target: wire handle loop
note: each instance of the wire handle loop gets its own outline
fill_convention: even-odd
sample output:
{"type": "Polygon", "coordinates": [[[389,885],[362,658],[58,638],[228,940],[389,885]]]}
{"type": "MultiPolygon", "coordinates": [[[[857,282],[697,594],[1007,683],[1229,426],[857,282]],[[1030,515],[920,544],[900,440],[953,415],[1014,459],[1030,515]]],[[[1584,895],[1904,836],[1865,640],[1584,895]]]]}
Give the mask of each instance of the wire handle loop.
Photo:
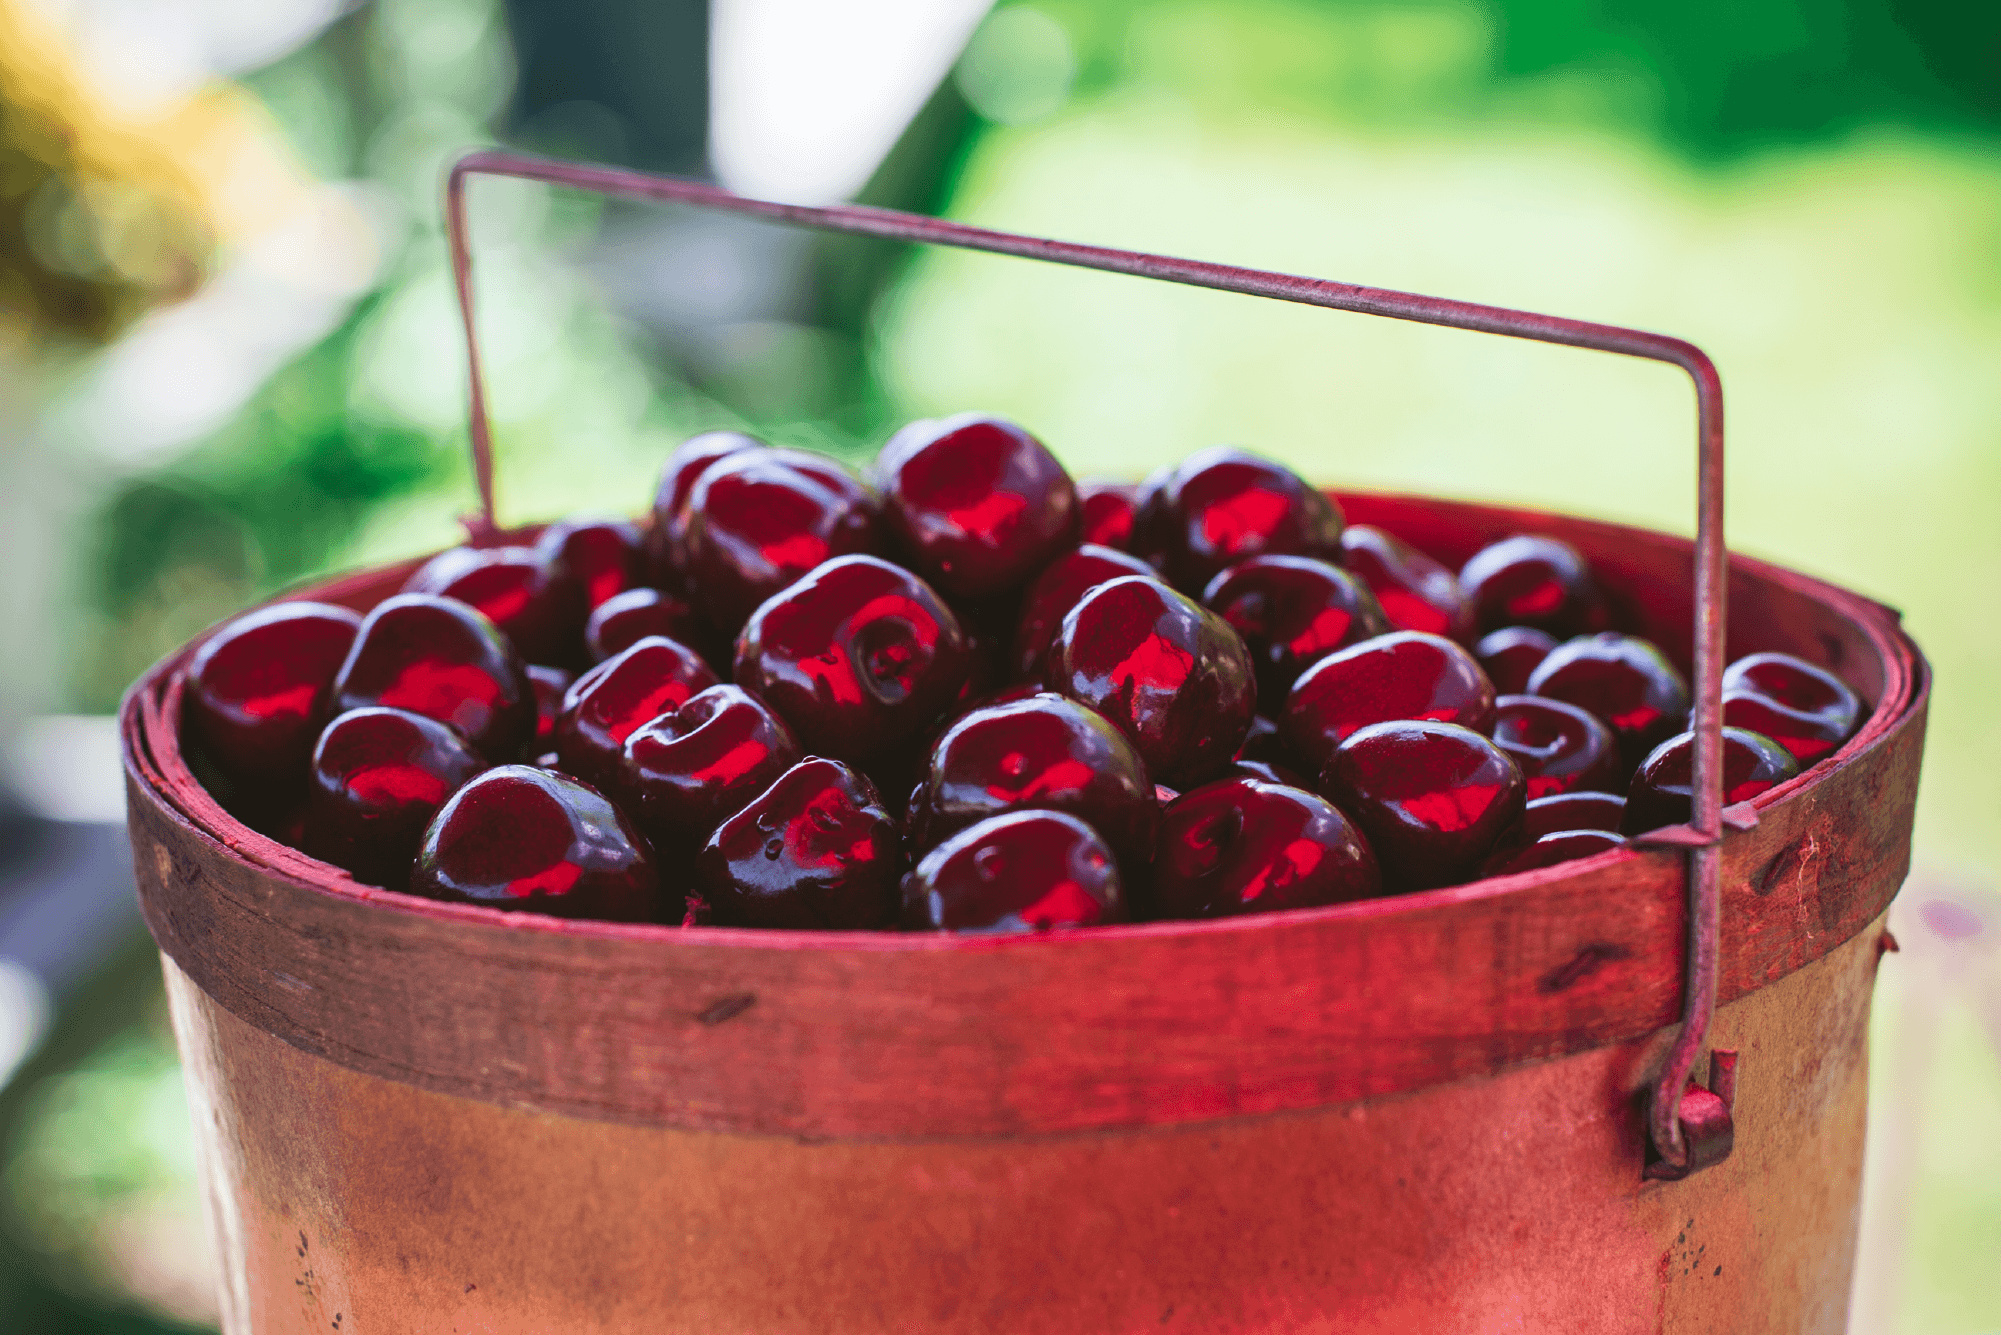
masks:
{"type": "Polygon", "coordinates": [[[742,197],[712,184],[601,165],[557,161],[501,150],[477,150],[464,155],[451,170],[446,189],[446,224],[468,355],[470,440],[481,503],[474,536],[496,532],[489,414],[476,337],[466,210],[466,181],[476,175],[508,177],[570,187],[619,198],[684,204],[814,229],[1001,254],[1327,308],[1637,357],[1676,366],[1690,376],[1697,400],[1698,505],[1695,569],[1693,818],[1679,842],[1688,855],[1685,989],[1680,1030],[1654,1086],[1648,1109],[1649,1139],[1660,1162],[1694,1171],[1680,1113],[1683,1093],[1707,1037],[1714,1009],[1718,968],[1722,821],[1721,728],[1727,557],[1723,535],[1724,449],[1722,388],[1711,358],[1687,341],[1656,333],[1385,289],[1007,233],[931,217],[859,205],[812,206],[742,197]]]}

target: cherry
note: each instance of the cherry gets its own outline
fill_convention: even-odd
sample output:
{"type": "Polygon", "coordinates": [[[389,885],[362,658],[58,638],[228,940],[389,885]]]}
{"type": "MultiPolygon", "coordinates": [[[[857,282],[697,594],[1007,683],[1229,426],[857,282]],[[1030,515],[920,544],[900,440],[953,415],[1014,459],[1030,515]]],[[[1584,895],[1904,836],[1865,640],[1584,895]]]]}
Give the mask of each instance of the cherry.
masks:
{"type": "Polygon", "coordinates": [[[1301,555],[1338,563],[1343,514],[1331,499],[1282,466],[1237,448],[1219,446],[1194,453],[1159,479],[1154,492],[1141,498],[1147,513],[1135,515],[1135,551],[1163,569],[1178,589],[1201,592],[1222,569],[1258,555],[1301,555]]]}
{"type": "Polygon", "coordinates": [[[1081,542],[1119,549],[1127,548],[1132,536],[1137,490],[1132,484],[1099,480],[1089,480],[1077,484],[1081,516],[1081,542]]]}
{"type": "Polygon", "coordinates": [[[1220,772],[1243,742],[1256,706],[1256,685],[1252,662],[1242,640],[1224,620],[1152,577],[1125,576],[1094,587],[1066,616],[1048,655],[1044,682],[1052,689],[1099,711],[1132,740],[1153,780],[1180,788],[1220,772]]]}
{"type": "Polygon", "coordinates": [[[1557,647],[1558,641],[1546,632],[1525,626],[1511,626],[1490,632],[1477,642],[1473,653],[1499,693],[1509,695],[1526,693],[1528,682],[1536,667],[1557,647]]]}
{"type": "Polygon", "coordinates": [[[1422,632],[1460,641],[1469,641],[1473,626],[1471,605],[1461,591],[1457,577],[1449,568],[1380,528],[1363,525],[1345,527],[1341,535],[1341,564],[1373,592],[1391,629],[1422,632]]]}
{"type": "Polygon", "coordinates": [[[1457,884],[1472,877],[1486,857],[1523,819],[1525,784],[1513,760],[1481,734],[1452,723],[1404,720],[1375,724],[1352,733],[1337,748],[1322,777],[1321,791],[1361,826],[1382,865],[1387,882],[1413,891],[1457,884]]]}
{"type": "Polygon", "coordinates": [[[1760,733],[1784,746],[1805,769],[1838,748],[1856,731],[1863,713],[1857,695],[1834,675],[1801,659],[1781,653],[1759,653],[1737,660],[1726,669],[1723,679],[1725,723],[1760,733]]]}
{"type": "Polygon", "coordinates": [[[615,519],[565,520],[545,527],[534,547],[540,559],[564,572],[581,589],[586,609],[595,609],[617,594],[644,584],[649,575],[639,527],[628,521],[615,519]]]}
{"type": "Polygon", "coordinates": [[[1481,873],[1484,877],[1503,876],[1533,870],[1627,846],[1627,841],[1618,833],[1595,829],[1562,830],[1547,834],[1524,846],[1501,848],[1489,858],[1481,873]]]}
{"type": "Polygon", "coordinates": [[[548,749],[568,691],[575,679],[574,675],[565,669],[530,663],[525,669],[536,701],[536,725],[534,737],[527,750],[538,753],[548,749]]]}
{"type": "Polygon", "coordinates": [[[679,710],[692,696],[718,683],[715,675],[694,650],[676,641],[657,636],[644,638],[580,677],[570,688],[554,733],[554,745],[562,771],[615,793],[622,771],[622,758],[626,741],[633,733],[662,714],[679,710]]]}
{"type": "Polygon", "coordinates": [[[581,585],[534,548],[515,546],[477,548],[463,546],[447,550],[429,560],[408,578],[401,592],[453,598],[479,611],[507,637],[525,661],[557,664],[574,660],[586,613],[581,585]]]}
{"type": "Polygon", "coordinates": [[[1612,791],[1625,777],[1612,729],[1587,711],[1561,701],[1526,695],[1511,695],[1498,698],[1492,737],[1497,746],[1512,757],[1523,774],[1529,800],[1577,790],[1612,791]]]}
{"type": "Polygon", "coordinates": [[[1012,422],[978,413],[912,423],[895,434],[883,447],[876,462],[887,522],[918,572],[950,597],[978,598],[1016,589],[1078,539],[1080,515],[1075,485],[1063,467],[1039,440],[1012,422]]]}
{"type": "Polygon", "coordinates": [[[852,553],[876,553],[882,546],[875,495],[835,462],[798,450],[739,449],[708,465],[690,493],[681,540],[687,592],[718,628],[732,635],[761,603],[831,558],[852,553]]]}
{"type": "Polygon", "coordinates": [[[971,647],[956,617],[932,589],[916,576],[874,556],[854,555],[829,561],[759,607],[736,641],[735,680],[776,710],[791,726],[808,753],[830,756],[864,767],[906,751],[955,700],[971,667],[971,647]]]}
{"type": "Polygon", "coordinates": [[[1309,789],[1313,786],[1303,774],[1298,760],[1284,744],[1276,724],[1267,716],[1261,714],[1253,717],[1249,730],[1229,768],[1229,777],[1244,777],[1309,789]]]}
{"type": "Polygon", "coordinates": [[[1622,822],[1625,806],[1624,797],[1608,793],[1586,791],[1574,791],[1528,801],[1521,837],[1532,841],[1547,834],[1577,830],[1618,831],[1622,822]]]}
{"type": "Polygon", "coordinates": [[[1336,807],[1309,791],[1237,776],[1202,785],[1180,796],[1165,811],[1154,863],[1153,903],[1158,916],[1168,918],[1218,918],[1346,902],[1377,896],[1383,888],[1377,858],[1356,826],[1336,807]]]}
{"type": "Polygon", "coordinates": [[[1664,654],[1650,641],[1610,631],[1566,641],[1550,653],[1531,675],[1527,693],[1573,704],[1596,715],[1614,730],[1625,766],[1635,766],[1663,739],[1685,726],[1690,700],[1688,684],[1664,654]]]}
{"type": "MultiPolygon", "coordinates": [[[[1620,827],[1623,834],[1634,835],[1671,825],[1686,824],[1692,820],[1694,732],[1684,732],[1653,749],[1633,777],[1620,827]]],[[[1748,801],[1799,774],[1799,766],[1787,749],[1761,734],[1734,727],[1722,728],[1723,806],[1748,801]]]]}
{"type": "Polygon", "coordinates": [[[1602,629],[1607,611],[1586,559],[1571,545],[1551,537],[1524,535],[1498,541],[1478,551],[1461,569],[1458,580],[1482,633],[1510,625],[1528,625],[1562,638],[1602,629]]]}
{"type": "Polygon", "coordinates": [[[653,583],[662,588],[679,588],[687,562],[682,546],[688,519],[687,509],[695,486],[712,463],[740,451],[768,448],[760,440],[739,432],[723,430],[698,434],[687,439],[669,455],[655,497],[651,525],[646,536],[646,549],[653,583]]]}
{"type": "Polygon", "coordinates": [[[1136,557],[1097,544],[1085,544],[1051,562],[1030,585],[1023,599],[1009,662],[1016,676],[1040,679],[1049,647],[1059,632],[1063,618],[1088,590],[1112,579],[1128,575],[1154,576],[1154,569],[1136,557]]]}
{"type": "Polygon", "coordinates": [[[653,854],[623,812],[592,787],[563,775],[524,765],[507,765],[486,771],[461,787],[438,812],[424,834],[410,881],[410,892],[432,898],[567,917],[633,922],[662,920],[665,906],[653,854]]]}
{"type": "Polygon", "coordinates": [[[693,856],[716,826],[748,804],[803,757],[799,745],[786,725],[766,706],[734,685],[714,685],[694,695],[676,711],[663,713],[626,737],[617,789],[631,815],[661,857],[693,856]]]}
{"type": "Polygon", "coordinates": [[[991,934],[1032,933],[1126,921],[1128,914],[1117,868],[1106,842],[1085,822],[1057,811],[1035,810],[994,816],[961,831],[925,855],[902,885],[904,926],[909,929],[991,934]]]}
{"type": "Polygon", "coordinates": [[[811,757],[787,770],[765,792],[717,828],[695,861],[696,884],[716,924],[776,928],[871,929],[889,925],[896,913],[901,859],[896,825],[867,778],[837,760],[811,757]]]}
{"type": "Polygon", "coordinates": [[[1396,632],[1359,643],[1322,659],[1299,677],[1278,715],[1279,732],[1290,749],[1312,767],[1325,767],[1342,741],[1362,727],[1392,720],[1428,720],[1458,724],[1483,734],[1492,730],[1496,696],[1483,671],[1463,647],[1441,637],[1413,632],[1396,632]]]}
{"type": "Polygon", "coordinates": [[[422,837],[433,816],[454,791],[487,767],[487,762],[454,729],[433,719],[398,709],[366,706],[338,716],[320,735],[311,760],[301,847],[312,856],[347,869],[358,881],[398,889],[406,883],[422,837]]]}
{"type": "Polygon", "coordinates": [[[1243,639],[1257,670],[1259,700],[1274,711],[1282,704],[1301,671],[1340,649],[1389,632],[1390,627],[1374,595],[1356,576],[1318,559],[1289,556],[1263,556],[1247,559],[1219,573],[1208,585],[1201,600],[1235,629],[1243,639]]]}
{"type": "Polygon", "coordinates": [[[512,758],[536,733],[536,707],[533,687],[513,646],[485,616],[461,601],[428,594],[403,594],[386,599],[367,614],[333,684],[335,714],[375,704],[408,710],[452,725],[489,759],[512,758]]]}
{"type": "Polygon", "coordinates": [[[975,710],[955,721],[932,749],[927,778],[914,796],[911,825],[914,851],[929,848],[969,825],[1009,811],[1030,808],[1065,812],[1092,825],[1117,853],[1128,882],[1138,878],[1152,852],[1158,815],[1152,784],[1141,756],[1124,734],[1099,714],[1057,694],[1043,693],[1021,701],[975,710]]]}
{"type": "Polygon", "coordinates": [[[650,588],[634,588],[618,594],[598,605],[583,630],[585,651],[594,664],[616,655],[640,639],[652,636],[666,637],[700,649],[713,638],[711,628],[690,603],[681,597],[650,588]]]}
{"type": "Polygon", "coordinates": [[[354,642],[363,618],[349,609],[313,602],[280,602],[240,616],[203,642],[187,668],[183,707],[188,731],[212,763],[237,783],[252,788],[273,785],[295,790],[328,709],[334,677],[354,642]]]}

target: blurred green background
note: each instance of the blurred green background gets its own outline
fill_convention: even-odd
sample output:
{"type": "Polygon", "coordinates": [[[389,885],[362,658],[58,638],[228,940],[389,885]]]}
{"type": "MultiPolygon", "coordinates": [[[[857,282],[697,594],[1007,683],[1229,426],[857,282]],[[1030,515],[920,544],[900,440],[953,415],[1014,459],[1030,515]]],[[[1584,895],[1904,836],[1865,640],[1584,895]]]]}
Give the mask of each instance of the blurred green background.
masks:
{"type": "MultiPolygon", "coordinates": [[[[1918,890],[1988,905],[2000,869],[2001,627],[2001,6],[1903,1],[1213,0],[859,5],[837,17],[782,0],[715,0],[714,6],[402,0],[296,9],[296,23],[138,111],[91,91],[92,55],[106,40],[87,6],[0,0],[0,37],[35,30],[46,60],[0,42],[0,297],[0,526],[9,545],[0,737],[38,716],[107,714],[138,670],[247,601],[320,572],[445,546],[474,499],[464,458],[464,380],[437,211],[442,166],[466,146],[495,141],[679,171],[808,199],[846,195],[996,226],[1664,329],[1702,344],[1726,378],[1731,545],[1844,583],[1901,608],[1938,672],[1918,826],[1918,890]],[[48,125],[89,126],[71,148],[48,125]]],[[[690,431],[728,425],[859,459],[908,417],[983,407],[1021,419],[1082,474],[1129,475],[1218,440],[1252,446],[1329,483],[1514,501],[1688,532],[1693,503],[1691,395],[1675,372],[1612,358],[971,255],[925,254],[645,212],[511,182],[474,186],[482,339],[495,392],[503,520],[642,508],[665,452],[690,431]]],[[[179,1079],[146,945],[128,935],[52,996],[53,1020],[0,1099],[0,1331],[199,1329],[214,1313],[179,1079]]],[[[1885,966],[1877,1011],[1876,1119],[1857,1331],[2001,1332],[2001,964],[1992,930],[1958,954],[1917,949],[1885,966]]]]}

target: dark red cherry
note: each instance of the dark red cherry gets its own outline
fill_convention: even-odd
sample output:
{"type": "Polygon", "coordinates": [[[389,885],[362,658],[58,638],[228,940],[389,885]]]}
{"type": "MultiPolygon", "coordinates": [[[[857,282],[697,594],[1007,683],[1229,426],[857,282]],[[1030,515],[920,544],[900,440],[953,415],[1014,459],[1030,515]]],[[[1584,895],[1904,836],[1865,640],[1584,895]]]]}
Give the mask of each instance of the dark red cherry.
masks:
{"type": "Polygon", "coordinates": [[[662,635],[701,650],[714,638],[713,629],[687,599],[651,588],[634,588],[613,596],[595,609],[584,629],[584,647],[591,662],[603,662],[643,638],[662,635]]]}
{"type": "Polygon", "coordinates": [[[676,641],[657,636],[644,638],[579,678],[570,688],[553,737],[562,770],[610,792],[617,793],[625,742],[634,732],[663,714],[679,710],[694,695],[718,683],[715,674],[694,650],[676,641]]]}
{"type": "Polygon", "coordinates": [[[405,583],[402,592],[453,598],[476,609],[505,634],[525,662],[563,663],[575,660],[587,610],[580,585],[533,547],[505,546],[488,548],[459,547],[442,552],[419,568],[405,583]]]}
{"type": "Polygon", "coordinates": [[[528,664],[526,670],[535,697],[537,714],[535,735],[528,749],[533,754],[549,749],[556,722],[563,711],[565,698],[576,677],[565,669],[538,664],[528,664]]]}
{"type": "Polygon", "coordinates": [[[1462,593],[1456,576],[1450,569],[1390,534],[1372,526],[1356,525],[1345,528],[1341,536],[1342,565],[1373,592],[1391,629],[1433,634],[1463,642],[1469,642],[1473,627],[1471,606],[1462,593]]]}
{"type": "Polygon", "coordinates": [[[1576,791],[1532,800],[1526,806],[1521,838],[1532,841],[1547,834],[1576,830],[1618,831],[1623,818],[1625,801],[1622,796],[1602,792],[1576,791]]]}
{"type": "MultiPolygon", "coordinates": [[[[1688,823],[1692,818],[1693,732],[1685,732],[1663,743],[1648,755],[1632,779],[1620,828],[1629,837],[1671,825],[1688,823]]],[[[1734,727],[1722,729],[1723,789],[1722,802],[1725,807],[1750,800],[1800,773],[1798,764],[1784,747],[1761,734],[1734,727]]]]}
{"type": "Polygon", "coordinates": [[[792,727],[808,753],[835,757],[863,767],[906,750],[955,702],[972,665],[971,647],[955,615],[928,585],[909,572],[873,556],[849,556],[830,561],[759,607],[736,641],[735,681],[775,709],[792,727]]]}
{"type": "Polygon", "coordinates": [[[1295,769],[1299,767],[1300,761],[1285,744],[1276,723],[1267,716],[1261,714],[1254,717],[1235,758],[1279,765],[1295,769]]]}
{"type": "Polygon", "coordinates": [[[1205,589],[1202,601],[1240,633],[1257,669],[1259,699],[1274,711],[1281,706],[1298,676],[1314,663],[1343,648],[1389,632],[1390,627],[1373,593],[1355,576],[1323,561],[1295,556],[1265,556],[1248,559],[1220,572],[1205,589]]]}
{"type": "Polygon", "coordinates": [[[897,914],[901,856],[896,824],[867,778],[839,761],[812,756],[784,773],[767,790],[717,829],[695,861],[696,886],[717,925],[779,928],[874,929],[889,925],[897,914]]]}
{"type": "Polygon", "coordinates": [[[1474,655],[1500,695],[1526,694],[1528,682],[1536,667],[1557,647],[1558,641],[1546,632],[1529,627],[1513,626],[1493,631],[1482,637],[1475,646],[1474,655]]]}
{"type": "Polygon", "coordinates": [[[643,585],[649,576],[639,528],[629,521],[616,519],[567,520],[547,526],[534,547],[545,562],[561,570],[581,589],[586,609],[595,609],[619,593],[643,585]]]}
{"type": "Polygon", "coordinates": [[[1075,486],[1067,472],[1042,443],[1015,423],[982,414],[965,414],[907,425],[884,445],[874,467],[884,494],[884,516],[915,569],[949,597],[982,598],[1021,587],[1059,553],[1078,542],[1080,515],[1075,486]]]}
{"type": "Polygon", "coordinates": [[[761,603],[831,558],[854,553],[875,553],[882,547],[877,498],[865,485],[832,460],[795,450],[743,449],[714,462],[700,476],[690,496],[681,543],[685,558],[685,587],[692,600],[723,632],[733,634],[761,603]]]}
{"type": "Polygon", "coordinates": [[[663,920],[668,916],[655,861],[645,841],[622,812],[595,789],[563,775],[524,765],[508,765],[486,771],[460,788],[439,811],[424,834],[410,882],[410,892],[436,899],[474,903],[497,909],[530,911],[561,917],[631,922],[663,920]]]}
{"type": "Polygon", "coordinates": [[[972,711],[952,724],[932,750],[927,778],[916,797],[913,852],[929,848],[965,827],[1008,811],[1028,808],[1063,811],[1092,825],[1116,852],[1130,882],[1140,874],[1153,847],[1158,811],[1146,766],[1130,740],[1102,716],[1062,696],[1044,692],[1026,700],[972,711]]]}
{"type": "Polygon", "coordinates": [[[698,693],[674,712],[661,714],[626,738],[618,789],[628,811],[662,858],[693,856],[720,822],[742,809],[803,757],[792,732],[769,708],[734,685],[714,685],[698,693]]]}
{"type": "Polygon", "coordinates": [[[399,889],[406,884],[424,832],[439,808],[462,785],[489,766],[457,731],[435,720],[399,709],[366,707],[340,715],[321,734],[312,757],[301,847],[313,856],[346,869],[362,882],[399,889]]]}
{"type": "MultiPolygon", "coordinates": [[[[1259,555],[1298,555],[1339,562],[1342,513],[1332,500],[1285,467],[1230,446],[1201,450],[1182,461],[1164,478],[1143,535],[1139,514],[1135,518],[1136,537],[1160,546],[1157,562],[1177,588],[1197,594],[1223,569],[1259,555]]],[[[1154,560],[1155,552],[1136,546],[1138,554],[1154,560]]]]}
{"type": "Polygon", "coordinates": [[[275,784],[295,793],[330,703],[333,680],[356,637],[362,618],[350,609],[312,602],[282,602],[241,615],[203,642],[188,667],[183,705],[188,731],[209,759],[233,781],[250,789],[275,784]]]}
{"type": "Polygon", "coordinates": [[[1862,714],[1859,698],[1845,683],[1828,672],[1792,655],[1760,652],[1737,660],[1727,668],[1723,679],[1725,723],[1760,733],[1783,745],[1805,769],[1834,751],[1858,729],[1862,714]]]}
{"type": "Polygon", "coordinates": [[[1627,841],[1617,833],[1594,829],[1578,829],[1549,833],[1524,846],[1500,849],[1489,858],[1481,874],[1488,877],[1509,875],[1542,868],[1627,846],[1627,841]]]}
{"type": "Polygon", "coordinates": [[[488,619],[462,601],[426,594],[403,594],[385,600],[367,614],[333,685],[333,713],[374,705],[405,709],[452,725],[489,759],[503,759],[517,755],[536,733],[536,707],[533,686],[515,649],[488,619]]]}
{"type": "Polygon", "coordinates": [[[1156,915],[1165,918],[1216,918],[1348,902],[1381,894],[1381,871],[1368,842],[1345,815],[1315,793],[1238,776],[1206,784],[1181,795],[1165,811],[1155,855],[1152,900],[1156,915]]]}
{"type": "Polygon", "coordinates": [[[924,856],[903,884],[903,924],[907,929],[989,934],[1031,933],[1127,921],[1128,914],[1114,855],[1091,825],[1056,811],[1035,810],[990,817],[958,833],[924,856]]]}
{"type": "Polygon", "coordinates": [[[1066,616],[1046,661],[1045,682],[1050,688],[1098,711],[1130,738],[1154,780],[1174,786],[1196,783],[1222,770],[1246,737],[1257,699],[1253,664],[1242,640],[1226,621],[1152,577],[1126,576],[1094,587],[1066,616]]]}
{"type": "Polygon", "coordinates": [[[1022,601],[1020,618],[1014,634],[1009,664],[1016,676],[1039,679],[1050,645],[1054,640],[1066,615],[1092,587],[1128,575],[1154,576],[1154,569],[1138,558],[1100,545],[1087,544],[1054,559],[1030,585],[1022,601]]]}
{"type": "Polygon", "coordinates": [[[1636,637],[1606,632],[1567,641],[1551,651],[1531,676],[1527,693],[1571,703],[1592,713],[1613,728],[1625,766],[1635,766],[1662,740],[1685,727],[1690,703],[1689,687],[1681,674],[1653,643],[1636,637]]]}
{"type": "Polygon", "coordinates": [[[1127,548],[1132,536],[1137,490],[1132,484],[1099,480],[1088,480],[1077,484],[1081,516],[1081,542],[1119,549],[1127,548]]]}
{"type": "Polygon", "coordinates": [[[713,463],[738,451],[768,448],[754,437],[735,431],[711,431],[688,438],[669,455],[656,493],[651,524],[646,535],[646,549],[652,582],[663,588],[679,588],[685,571],[685,554],[681,546],[688,520],[688,507],[695,485],[713,463]]]}
{"type": "Polygon", "coordinates": [[[1484,860],[1524,817],[1525,784],[1515,763],[1488,738],[1456,724],[1427,721],[1396,721],[1376,724],[1357,731],[1340,744],[1321,779],[1321,791],[1360,825],[1383,867],[1386,882],[1402,890],[1420,890],[1458,884],[1475,876],[1484,860]]]}
{"type": "Polygon", "coordinates": [[[1619,787],[1624,775],[1615,738],[1609,727],[1589,712],[1558,700],[1526,695],[1499,696],[1491,739],[1515,760],[1524,777],[1529,800],[1577,790],[1611,791],[1619,787]]]}
{"type": "Polygon", "coordinates": [[[1441,637],[1412,632],[1396,632],[1370,639],[1322,659],[1299,677],[1278,715],[1279,732],[1289,748],[1309,766],[1324,768],[1341,742],[1360,728],[1391,720],[1428,720],[1458,724],[1484,734],[1492,729],[1496,696],[1488,679],[1465,648],[1441,637]]]}
{"type": "Polygon", "coordinates": [[[1571,545],[1551,537],[1524,535],[1498,541],[1478,551],[1459,572],[1460,587],[1472,607],[1476,626],[1482,633],[1511,625],[1524,625],[1544,630],[1561,639],[1601,629],[1607,620],[1604,602],[1586,559],[1571,545]]]}

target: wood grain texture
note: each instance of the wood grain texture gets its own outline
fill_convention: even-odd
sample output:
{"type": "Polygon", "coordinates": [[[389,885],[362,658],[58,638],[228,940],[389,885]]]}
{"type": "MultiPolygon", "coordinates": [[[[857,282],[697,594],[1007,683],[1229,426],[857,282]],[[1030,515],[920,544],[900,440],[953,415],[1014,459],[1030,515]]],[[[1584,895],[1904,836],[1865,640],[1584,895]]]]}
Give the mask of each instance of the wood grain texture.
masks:
{"type": "MultiPolygon", "coordinates": [[[[569,922],[431,902],[366,887],[233,821],[194,781],[177,751],[177,657],[137,684],[122,713],[141,904],[162,950],[222,1010],[310,1055],[438,1093],[575,1117],[648,1126],[847,1140],[975,1139],[1181,1123],[1327,1106],[1412,1091],[1642,1038],[1677,1018],[1681,984],[1683,864],[1674,853],[1622,851],[1519,876],[1393,899],[1227,922],[1150,924],[1023,940],[674,928],[569,922]]],[[[1926,666],[1886,608],[1792,572],[1738,558],[1733,564],[1732,654],[1779,648],[1835,668],[1875,705],[1867,725],[1837,756],[1759,801],[1761,824],[1725,844],[1721,1000],[1744,997],[1840,947],[1882,912],[1905,876],[1928,689],[1926,666]]],[[[1341,494],[1352,522],[1376,523],[1451,561],[1513,531],[1551,532],[1582,547],[1633,625],[1686,655],[1690,548],[1685,540],[1589,521],[1435,501],[1341,494]]],[[[341,580],[314,594],[362,607],[396,588],[404,568],[341,580]]]]}

